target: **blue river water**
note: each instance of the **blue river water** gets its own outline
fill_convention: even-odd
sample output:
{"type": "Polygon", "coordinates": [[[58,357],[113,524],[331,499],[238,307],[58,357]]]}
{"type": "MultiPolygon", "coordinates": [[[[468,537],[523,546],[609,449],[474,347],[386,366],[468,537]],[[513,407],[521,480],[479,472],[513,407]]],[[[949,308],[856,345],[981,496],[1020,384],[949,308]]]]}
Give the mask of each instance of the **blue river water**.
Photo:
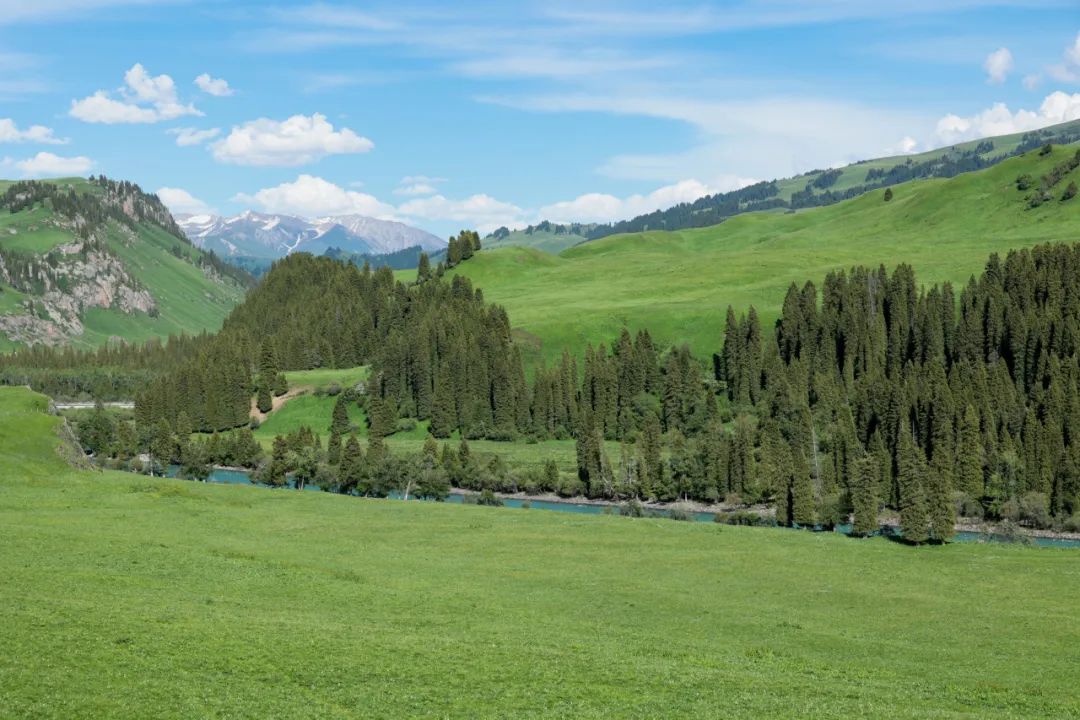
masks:
{"type": "MultiPolygon", "coordinates": [[[[618,508],[614,506],[583,503],[539,500],[526,500],[515,498],[502,498],[503,506],[510,508],[525,508],[593,515],[618,514],[618,508]]],[[[215,468],[208,479],[211,483],[252,485],[248,472],[241,470],[215,468]]],[[[1051,547],[1080,548],[1080,539],[1031,537],[1030,541],[1034,546],[1051,547]]],[[[1005,541],[1004,539],[987,533],[961,531],[953,538],[957,542],[984,542],[1005,541]]],[[[700,522],[715,522],[715,514],[710,512],[693,512],[688,515],[692,520],[700,522]]],[[[464,496],[452,493],[445,501],[452,504],[464,504],[464,496]]],[[[836,532],[847,533],[851,527],[841,525],[836,528],[836,532]]],[[[310,485],[304,488],[306,491],[321,492],[317,486],[310,485]]],[[[168,472],[169,477],[175,476],[178,468],[172,465],[168,472]]],[[[664,517],[663,513],[654,511],[654,515],[664,517]]]]}

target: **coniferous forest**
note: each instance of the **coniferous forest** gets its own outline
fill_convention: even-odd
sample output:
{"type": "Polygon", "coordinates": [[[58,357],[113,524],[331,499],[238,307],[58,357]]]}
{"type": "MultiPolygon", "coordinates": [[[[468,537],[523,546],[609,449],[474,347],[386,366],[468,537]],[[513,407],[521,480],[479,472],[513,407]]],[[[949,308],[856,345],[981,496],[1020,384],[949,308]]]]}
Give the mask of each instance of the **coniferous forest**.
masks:
{"type": "Polygon", "coordinates": [[[4,358],[4,375],[58,387],[112,378],[115,390],[137,388],[134,426],[121,428],[100,412],[87,424],[88,446],[122,458],[143,451],[163,462],[178,462],[197,477],[210,462],[260,467],[260,478],[278,485],[293,477],[339,491],[383,495],[404,489],[440,497],[450,485],[509,492],[524,488],[602,499],[770,504],[782,525],[831,527],[852,520],[856,533],[876,530],[881,509],[898,519],[906,537],[915,542],[950,539],[956,517],[1023,518],[1045,527],[1074,515],[1080,492],[1080,246],[1049,245],[988,258],[984,271],[961,288],[920,286],[910,266],[850,269],[789,289],[776,327],[763,328],[754,309],[726,311],[726,330],[711,358],[694,357],[687,347],[657,348],[646,330],[627,332],[576,357],[565,351],[557,365],[526,368],[511,332],[511,319],[464,278],[426,272],[412,285],[396,281],[392,273],[298,253],[278,262],[217,333],[136,348],[125,346],[84,353],[33,348],[4,358]],[[267,458],[250,436],[251,411],[267,412],[288,389],[284,371],[370,365],[370,380],[338,395],[332,424],[280,437],[267,458]],[[505,441],[576,440],[578,474],[484,466],[469,454],[468,439],[505,441]],[[429,422],[430,439],[419,458],[395,458],[382,441],[409,418],[429,422]],[[366,409],[367,451],[350,431],[346,409],[353,402],[366,409]],[[606,440],[620,443],[619,457],[609,457],[606,440]]]}

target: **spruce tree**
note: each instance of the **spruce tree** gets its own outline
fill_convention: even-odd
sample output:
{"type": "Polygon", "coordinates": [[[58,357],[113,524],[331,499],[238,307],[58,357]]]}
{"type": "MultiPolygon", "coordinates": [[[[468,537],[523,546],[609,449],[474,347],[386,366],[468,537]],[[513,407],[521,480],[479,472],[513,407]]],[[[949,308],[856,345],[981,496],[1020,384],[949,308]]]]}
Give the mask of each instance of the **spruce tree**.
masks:
{"type": "Polygon", "coordinates": [[[973,499],[979,500],[984,494],[983,452],[978,414],[974,407],[967,405],[960,425],[956,464],[954,475],[957,488],[973,499]]]}
{"type": "Polygon", "coordinates": [[[879,479],[879,472],[878,461],[873,455],[868,454],[854,461],[854,475],[851,490],[851,498],[853,509],[852,534],[858,536],[867,536],[877,531],[879,527],[878,518],[878,498],[877,494],[879,479]]]}
{"type": "Polygon", "coordinates": [[[909,428],[905,427],[900,430],[898,441],[898,468],[897,479],[900,497],[900,517],[901,531],[905,540],[913,544],[920,544],[929,540],[929,515],[924,485],[925,461],[921,449],[915,445],[909,428]]]}

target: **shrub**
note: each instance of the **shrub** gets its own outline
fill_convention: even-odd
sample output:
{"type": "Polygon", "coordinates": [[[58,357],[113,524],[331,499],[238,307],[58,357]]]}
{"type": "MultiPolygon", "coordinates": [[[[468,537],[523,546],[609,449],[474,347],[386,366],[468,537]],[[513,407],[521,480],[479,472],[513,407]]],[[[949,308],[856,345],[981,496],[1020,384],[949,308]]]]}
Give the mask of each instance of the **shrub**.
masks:
{"type": "Polygon", "coordinates": [[[1080,511],[1077,511],[1063,522],[1062,529],[1067,532],[1080,533],[1080,511]]]}
{"type": "Polygon", "coordinates": [[[1044,156],[1051,154],[1053,150],[1053,145],[1050,143],[1045,144],[1040,150],[1039,155],[1044,156]]]}
{"type": "Polygon", "coordinates": [[[959,492],[954,495],[954,503],[957,516],[960,517],[977,519],[981,520],[984,516],[984,511],[981,503],[965,493],[959,492]]]}
{"type": "Polygon", "coordinates": [[[886,188],[884,195],[884,201],[887,202],[891,201],[893,198],[893,192],[891,188],[886,188]]]}
{"type": "Polygon", "coordinates": [[[1033,176],[1028,172],[1017,177],[1016,182],[1017,191],[1025,191],[1031,188],[1034,182],[1033,176]]]}
{"type": "Polygon", "coordinates": [[[477,498],[476,503],[482,506],[500,507],[504,505],[504,502],[493,493],[491,489],[485,488],[477,498]]]}
{"type": "Polygon", "coordinates": [[[559,496],[564,497],[573,497],[583,494],[584,490],[584,486],[580,479],[575,476],[563,476],[560,480],[556,491],[559,496]]]}
{"type": "Polygon", "coordinates": [[[332,382],[327,388],[326,391],[327,395],[332,396],[336,396],[341,393],[342,389],[340,385],[336,382],[332,382]]]}
{"type": "Polygon", "coordinates": [[[520,507],[522,509],[530,509],[531,507],[531,503],[529,500],[525,500],[521,502],[520,507]]]}
{"type": "Polygon", "coordinates": [[[1043,493],[1032,492],[1024,495],[1020,502],[1020,519],[1027,524],[1039,529],[1045,529],[1052,526],[1052,518],[1049,512],[1049,504],[1047,495],[1043,493]]]}
{"type": "Polygon", "coordinates": [[[678,507],[672,507],[668,512],[668,517],[673,520],[680,521],[689,521],[693,520],[693,514],[685,508],[676,506],[678,507]]]}
{"type": "Polygon", "coordinates": [[[415,418],[403,418],[398,420],[396,427],[398,432],[410,432],[416,429],[417,425],[417,422],[415,418]]]}
{"type": "Polygon", "coordinates": [[[773,523],[771,519],[760,514],[748,511],[740,510],[727,513],[717,513],[714,518],[714,522],[724,524],[739,526],[771,526],[773,523]]]}
{"type": "Polygon", "coordinates": [[[644,508],[641,502],[635,498],[631,498],[620,505],[619,510],[620,515],[628,517],[644,517],[644,508]]]}
{"type": "Polygon", "coordinates": [[[1062,201],[1067,201],[1073,198],[1077,195],[1078,191],[1077,185],[1075,181],[1071,181],[1064,192],[1061,198],[1062,201]]]}

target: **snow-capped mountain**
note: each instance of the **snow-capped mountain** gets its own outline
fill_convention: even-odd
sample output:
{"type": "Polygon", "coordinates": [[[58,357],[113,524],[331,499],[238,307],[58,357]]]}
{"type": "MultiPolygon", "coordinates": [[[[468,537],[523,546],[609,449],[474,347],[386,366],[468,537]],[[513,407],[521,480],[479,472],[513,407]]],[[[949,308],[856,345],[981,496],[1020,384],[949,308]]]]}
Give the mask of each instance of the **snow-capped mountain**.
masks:
{"type": "Polygon", "coordinates": [[[259,258],[277,258],[299,250],[321,255],[331,246],[354,253],[384,254],[416,246],[431,251],[445,248],[446,242],[427,232],[399,222],[381,220],[359,215],[334,216],[310,220],[293,216],[246,211],[239,215],[228,217],[204,214],[175,216],[180,227],[194,244],[224,256],[243,256],[259,258]]]}

